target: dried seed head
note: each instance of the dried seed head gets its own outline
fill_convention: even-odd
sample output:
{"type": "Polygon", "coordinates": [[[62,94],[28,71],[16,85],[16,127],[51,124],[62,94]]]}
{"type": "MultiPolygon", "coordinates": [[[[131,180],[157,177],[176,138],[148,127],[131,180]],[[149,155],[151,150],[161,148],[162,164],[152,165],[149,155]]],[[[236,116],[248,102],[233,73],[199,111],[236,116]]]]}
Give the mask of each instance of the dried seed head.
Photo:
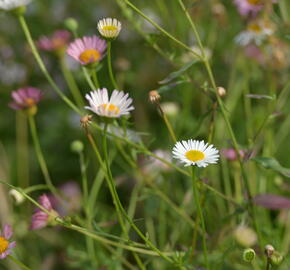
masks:
{"type": "Polygon", "coordinates": [[[86,114],[88,115],[83,116],[80,120],[81,126],[84,128],[89,128],[87,127],[91,124],[92,120],[92,117],[94,116],[90,115],[86,114]]]}
{"type": "Polygon", "coordinates": [[[225,88],[221,87],[219,87],[217,88],[218,94],[220,97],[224,97],[226,95],[226,91],[225,88]]]}
{"type": "Polygon", "coordinates": [[[265,248],[265,253],[267,257],[271,257],[273,254],[275,250],[273,246],[271,245],[266,245],[265,248]]]}
{"type": "Polygon", "coordinates": [[[149,99],[151,103],[158,103],[161,97],[158,92],[157,90],[153,90],[149,92],[149,99]]]}

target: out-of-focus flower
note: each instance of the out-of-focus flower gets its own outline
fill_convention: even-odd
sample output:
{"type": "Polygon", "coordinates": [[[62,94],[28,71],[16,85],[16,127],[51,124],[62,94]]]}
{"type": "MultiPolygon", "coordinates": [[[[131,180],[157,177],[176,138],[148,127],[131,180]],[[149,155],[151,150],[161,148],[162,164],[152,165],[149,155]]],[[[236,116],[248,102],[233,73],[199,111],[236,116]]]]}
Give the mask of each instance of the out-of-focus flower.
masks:
{"type": "Polygon", "coordinates": [[[26,68],[24,65],[10,61],[0,62],[0,81],[5,85],[10,85],[22,83],[25,79],[27,74],[26,68]]]}
{"type": "MultiPolygon", "coordinates": [[[[202,53],[201,49],[197,46],[193,45],[195,46],[191,46],[191,48],[194,53],[190,52],[188,52],[184,53],[181,57],[181,62],[185,64],[197,58],[197,56],[201,58],[202,57],[202,53]]],[[[210,59],[212,55],[212,51],[208,48],[204,48],[204,53],[206,58],[209,59],[210,59]]]]}
{"type": "Polygon", "coordinates": [[[114,90],[109,100],[108,95],[108,90],[105,88],[101,89],[94,91],[92,91],[88,94],[86,94],[86,98],[89,102],[90,106],[86,106],[85,108],[92,111],[98,115],[111,118],[117,118],[123,115],[127,115],[135,108],[131,105],[133,100],[129,97],[128,93],[126,94],[122,91],[114,90]]]}
{"type": "Polygon", "coordinates": [[[263,41],[274,33],[274,28],[272,24],[263,20],[258,20],[260,21],[253,21],[248,24],[247,29],[238,34],[235,38],[236,43],[242,46],[246,46],[252,43],[256,44],[257,45],[261,45],[263,41]]]}
{"type": "Polygon", "coordinates": [[[217,91],[219,96],[222,97],[224,97],[226,95],[226,91],[224,87],[217,87],[217,91]]]}
{"type": "Polygon", "coordinates": [[[5,258],[11,253],[11,249],[15,247],[16,246],[16,242],[15,241],[11,242],[9,242],[9,239],[12,237],[13,233],[11,226],[5,224],[2,232],[0,232],[0,259],[4,259],[5,258]]]}
{"type": "Polygon", "coordinates": [[[98,30],[103,37],[107,39],[115,39],[119,34],[121,30],[121,22],[120,22],[116,19],[108,18],[104,18],[98,22],[98,30]]]}
{"type": "Polygon", "coordinates": [[[98,37],[94,35],[95,36],[86,36],[82,38],[79,38],[72,42],[69,46],[67,50],[67,54],[74,58],[77,61],[83,65],[89,65],[87,64],[97,63],[103,58],[103,54],[106,48],[106,41],[101,39],[98,37]]]}
{"type": "MultiPolygon", "coordinates": [[[[222,149],[221,152],[222,156],[229,160],[229,161],[233,161],[238,160],[238,157],[236,153],[235,149],[231,148],[225,148],[227,149],[222,149]]],[[[243,150],[239,150],[239,152],[242,158],[245,156],[245,152],[243,150]]]]}
{"type": "Polygon", "coordinates": [[[286,197],[270,194],[259,194],[261,195],[256,195],[253,200],[255,204],[265,208],[273,210],[286,209],[290,209],[290,199],[286,197]]]}
{"type": "Polygon", "coordinates": [[[265,58],[262,51],[257,45],[253,44],[250,44],[244,47],[244,49],[245,55],[250,58],[256,61],[260,64],[264,64],[266,59],[265,58]]]}
{"type": "Polygon", "coordinates": [[[166,115],[174,117],[175,116],[179,113],[180,109],[177,103],[173,102],[164,102],[160,104],[162,110],[166,115]]]}
{"type": "Polygon", "coordinates": [[[69,32],[65,30],[57,30],[50,36],[43,36],[38,40],[37,44],[40,49],[47,51],[63,51],[67,47],[69,40],[71,36],[70,32],[69,32]]]}
{"type": "Polygon", "coordinates": [[[238,243],[243,246],[246,247],[250,247],[254,245],[257,241],[257,236],[254,230],[250,228],[245,225],[240,225],[235,229],[234,234],[234,236],[238,243]]]}
{"type": "Polygon", "coordinates": [[[25,6],[27,5],[32,1],[30,0],[0,0],[0,10],[2,9],[7,11],[15,9],[19,7],[25,6]]]}
{"type": "Polygon", "coordinates": [[[218,150],[211,145],[209,145],[203,141],[194,140],[190,139],[191,140],[177,142],[174,147],[172,153],[173,153],[173,157],[180,160],[181,162],[185,163],[184,167],[185,166],[197,165],[199,167],[205,167],[209,165],[210,164],[216,164],[219,158],[218,150]]]}
{"type": "Polygon", "coordinates": [[[256,15],[258,11],[260,11],[263,7],[263,1],[261,0],[234,0],[234,2],[238,9],[239,13],[243,16],[252,15],[256,15]]]}
{"type": "MultiPolygon", "coordinates": [[[[146,169],[149,171],[149,170],[160,171],[166,171],[170,170],[171,167],[166,164],[158,159],[154,157],[150,157],[150,164],[148,164],[146,169]]],[[[159,157],[165,160],[170,163],[172,162],[172,157],[170,152],[164,150],[158,149],[152,152],[159,157]]]]}
{"type": "Polygon", "coordinates": [[[66,216],[71,214],[80,210],[81,206],[82,196],[81,191],[79,186],[76,182],[70,181],[60,186],[59,190],[61,194],[61,199],[56,197],[57,196],[51,195],[49,198],[53,209],[54,209],[62,216],[66,216]]]}
{"type": "Polygon", "coordinates": [[[48,225],[55,225],[55,218],[59,216],[59,214],[54,210],[50,201],[50,200],[47,195],[43,194],[45,195],[40,196],[38,201],[40,205],[50,213],[50,214],[47,213],[42,210],[43,209],[37,208],[35,212],[32,216],[32,220],[31,227],[29,227],[33,230],[40,229],[45,227],[48,225]]]}
{"type": "Polygon", "coordinates": [[[23,202],[25,201],[25,197],[18,191],[16,189],[12,189],[9,191],[9,195],[14,199],[16,204],[19,205],[23,202]]]}
{"type": "Polygon", "coordinates": [[[32,114],[36,113],[37,108],[36,105],[38,104],[42,97],[42,93],[39,89],[31,87],[24,87],[12,92],[11,96],[12,96],[13,101],[9,105],[10,107],[16,110],[20,110],[29,109],[33,110],[32,114]]]}

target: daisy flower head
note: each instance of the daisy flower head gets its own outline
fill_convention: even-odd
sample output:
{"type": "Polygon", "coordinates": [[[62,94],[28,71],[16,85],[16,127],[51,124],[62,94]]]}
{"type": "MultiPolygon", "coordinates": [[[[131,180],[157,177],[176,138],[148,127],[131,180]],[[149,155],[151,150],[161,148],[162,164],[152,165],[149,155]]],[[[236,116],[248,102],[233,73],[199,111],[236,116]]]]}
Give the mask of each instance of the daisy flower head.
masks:
{"type": "Polygon", "coordinates": [[[104,52],[106,48],[106,41],[101,39],[95,35],[93,36],[86,36],[82,38],[79,38],[72,42],[69,46],[67,50],[67,54],[74,58],[77,61],[83,65],[93,64],[94,63],[98,63],[103,57],[104,52]]]}
{"type": "Polygon", "coordinates": [[[70,32],[69,32],[66,30],[57,30],[50,36],[41,36],[37,43],[39,48],[45,51],[63,51],[64,49],[67,45],[71,36],[70,32]]]}
{"type": "Polygon", "coordinates": [[[121,30],[121,22],[116,19],[109,18],[106,18],[99,20],[98,25],[97,27],[99,32],[102,36],[103,37],[107,39],[115,39],[119,34],[121,30]]]}
{"type": "Polygon", "coordinates": [[[12,237],[13,233],[11,226],[7,225],[4,225],[3,230],[4,231],[0,231],[0,259],[4,259],[5,258],[11,253],[11,249],[15,247],[16,246],[16,242],[15,241],[11,242],[9,242],[9,239],[12,237]]]}
{"type": "MultiPolygon", "coordinates": [[[[254,16],[263,8],[266,1],[264,0],[234,0],[234,4],[236,5],[240,15],[245,16],[252,15],[254,16]]],[[[277,2],[277,0],[272,0],[273,3],[277,2]]]]}
{"type": "Polygon", "coordinates": [[[108,97],[108,89],[105,88],[92,91],[88,94],[86,94],[86,98],[89,102],[90,106],[86,106],[85,108],[92,111],[100,116],[111,118],[118,118],[124,115],[129,115],[130,111],[134,110],[134,107],[132,105],[132,98],[129,98],[129,94],[122,91],[114,90],[110,98],[108,97]]]}
{"type": "Polygon", "coordinates": [[[32,216],[32,220],[31,227],[29,227],[33,230],[40,229],[45,227],[48,225],[55,225],[55,218],[60,215],[53,209],[52,204],[48,196],[44,194],[43,195],[39,197],[38,202],[43,208],[47,210],[47,212],[46,212],[39,208],[37,208],[35,212],[32,216]],[[49,212],[50,214],[46,213],[49,212]]]}
{"type": "Polygon", "coordinates": [[[209,145],[203,141],[194,140],[190,139],[191,140],[177,142],[174,147],[172,152],[174,158],[178,159],[187,166],[196,165],[199,167],[205,167],[209,165],[210,164],[216,164],[219,158],[219,151],[211,145],[209,145]]]}
{"type": "Polygon", "coordinates": [[[20,7],[23,7],[27,5],[32,1],[30,0],[0,0],[0,10],[3,10],[8,11],[16,9],[20,7]]]}
{"type": "Polygon", "coordinates": [[[274,33],[274,27],[269,22],[263,21],[252,21],[247,25],[247,29],[238,34],[235,39],[236,43],[242,46],[246,46],[250,44],[252,44],[261,45],[266,38],[270,36],[274,33]]]}

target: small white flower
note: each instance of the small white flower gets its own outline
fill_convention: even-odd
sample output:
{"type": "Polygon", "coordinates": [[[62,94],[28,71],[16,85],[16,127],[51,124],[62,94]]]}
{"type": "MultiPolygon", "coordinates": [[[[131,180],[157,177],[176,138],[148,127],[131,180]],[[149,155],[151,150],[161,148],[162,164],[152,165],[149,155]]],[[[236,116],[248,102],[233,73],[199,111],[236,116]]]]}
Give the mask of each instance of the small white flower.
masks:
{"type": "Polygon", "coordinates": [[[121,23],[116,19],[108,18],[107,18],[100,20],[98,23],[98,29],[101,35],[106,38],[111,39],[116,38],[119,34],[121,30],[121,23]]]}
{"type": "Polygon", "coordinates": [[[199,167],[205,167],[209,164],[216,164],[219,158],[218,150],[213,147],[213,145],[209,145],[203,141],[199,141],[190,139],[190,140],[178,142],[175,145],[172,152],[173,153],[173,157],[180,160],[181,162],[185,163],[185,166],[197,165],[199,167]]]}
{"type": "Polygon", "coordinates": [[[20,192],[15,189],[12,189],[9,191],[9,195],[14,199],[16,204],[19,205],[23,202],[24,202],[25,198],[20,192]]]}
{"type": "Polygon", "coordinates": [[[0,0],[0,11],[1,9],[4,10],[12,10],[19,7],[24,6],[25,6],[31,2],[31,0],[0,0]]]}
{"type": "Polygon", "coordinates": [[[128,93],[126,94],[122,91],[114,90],[109,100],[108,93],[106,88],[93,91],[86,95],[86,98],[89,102],[90,106],[86,106],[85,108],[92,111],[97,114],[101,116],[112,118],[117,118],[123,115],[128,115],[131,110],[135,110],[133,106],[131,106],[133,100],[130,98],[128,98],[128,93]]]}

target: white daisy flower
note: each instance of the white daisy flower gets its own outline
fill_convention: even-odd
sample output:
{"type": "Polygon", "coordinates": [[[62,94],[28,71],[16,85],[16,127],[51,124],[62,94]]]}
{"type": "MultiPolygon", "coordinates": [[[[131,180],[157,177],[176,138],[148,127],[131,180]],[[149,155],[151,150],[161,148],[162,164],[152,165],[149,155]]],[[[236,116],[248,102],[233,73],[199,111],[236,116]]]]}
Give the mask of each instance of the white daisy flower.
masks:
{"type": "Polygon", "coordinates": [[[108,95],[108,90],[105,88],[92,91],[86,95],[86,98],[89,102],[90,106],[86,106],[85,108],[92,111],[97,114],[101,116],[112,118],[117,118],[123,115],[128,115],[131,110],[135,110],[133,106],[131,106],[133,100],[130,98],[128,98],[128,93],[126,94],[122,91],[114,90],[109,100],[108,95]]]}
{"type": "Polygon", "coordinates": [[[180,160],[181,162],[185,163],[185,166],[197,165],[199,167],[205,167],[209,165],[207,164],[216,164],[219,158],[218,150],[211,145],[209,145],[203,141],[199,141],[190,139],[190,140],[178,142],[175,145],[172,152],[173,153],[173,157],[180,160]]]}
{"type": "Polygon", "coordinates": [[[238,34],[235,39],[236,43],[237,43],[242,46],[246,46],[250,44],[251,43],[253,43],[257,45],[261,45],[264,40],[269,36],[273,34],[274,32],[273,28],[268,24],[264,22],[252,22],[248,24],[247,29],[238,34]]]}
{"type": "Polygon", "coordinates": [[[3,9],[1,10],[5,10],[7,11],[15,9],[22,6],[25,6],[31,2],[31,0],[0,0],[0,10],[3,9]]]}
{"type": "Polygon", "coordinates": [[[98,23],[98,30],[103,37],[108,39],[112,39],[116,38],[119,34],[121,30],[121,23],[116,19],[108,18],[107,18],[100,20],[98,23]]]}

